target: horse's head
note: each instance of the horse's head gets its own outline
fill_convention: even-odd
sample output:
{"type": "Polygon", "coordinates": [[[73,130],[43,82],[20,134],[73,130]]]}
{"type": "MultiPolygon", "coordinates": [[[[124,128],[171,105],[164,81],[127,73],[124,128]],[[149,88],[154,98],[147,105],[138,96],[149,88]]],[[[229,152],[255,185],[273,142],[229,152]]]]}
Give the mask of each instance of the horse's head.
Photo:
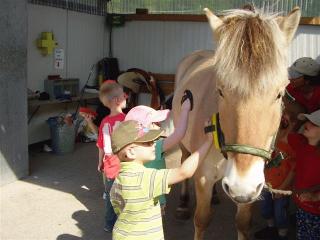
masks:
{"type": "Polygon", "coordinates": [[[217,89],[220,96],[219,103],[220,124],[224,135],[226,146],[240,146],[240,150],[234,148],[226,149],[227,159],[226,173],[222,181],[223,189],[236,203],[247,203],[253,201],[259,196],[265,183],[264,174],[264,168],[266,159],[261,152],[269,154],[273,137],[276,135],[281,116],[281,105],[286,86],[288,82],[287,71],[287,48],[293,37],[299,22],[300,16],[300,8],[295,8],[287,17],[267,16],[253,11],[241,10],[229,11],[221,17],[217,17],[207,9],[205,11],[217,42],[217,47],[214,59],[214,68],[218,78],[217,89]],[[247,147],[254,152],[247,151],[247,147]]]}

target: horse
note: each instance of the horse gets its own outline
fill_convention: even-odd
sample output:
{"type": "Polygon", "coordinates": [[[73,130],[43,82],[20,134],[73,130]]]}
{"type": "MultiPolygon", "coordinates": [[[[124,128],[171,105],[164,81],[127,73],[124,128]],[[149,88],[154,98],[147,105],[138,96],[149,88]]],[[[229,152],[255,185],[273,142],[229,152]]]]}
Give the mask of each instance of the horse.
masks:
{"type": "MultiPolygon", "coordinates": [[[[220,125],[214,126],[220,129],[223,137],[221,150],[212,147],[195,173],[194,178],[196,197],[196,208],[194,216],[194,224],[195,230],[194,239],[198,240],[203,239],[204,232],[209,223],[212,212],[210,201],[214,184],[221,179],[224,192],[237,204],[236,223],[238,239],[248,239],[252,204],[259,196],[265,185],[264,170],[266,162],[270,157],[272,142],[275,137],[281,119],[282,101],[288,81],[287,68],[287,50],[298,26],[301,12],[297,6],[287,16],[280,16],[276,14],[264,14],[255,10],[251,11],[242,9],[230,10],[224,12],[218,17],[209,10],[204,9],[217,44],[216,51],[207,50],[197,51],[184,58],[179,64],[176,72],[173,105],[173,121],[177,121],[181,108],[181,100],[186,90],[190,90],[193,95],[193,109],[189,112],[188,127],[180,146],[182,153],[182,161],[191,153],[198,149],[205,140],[204,122],[218,112],[220,125]]],[[[218,138],[214,138],[215,145],[218,138]]]]}

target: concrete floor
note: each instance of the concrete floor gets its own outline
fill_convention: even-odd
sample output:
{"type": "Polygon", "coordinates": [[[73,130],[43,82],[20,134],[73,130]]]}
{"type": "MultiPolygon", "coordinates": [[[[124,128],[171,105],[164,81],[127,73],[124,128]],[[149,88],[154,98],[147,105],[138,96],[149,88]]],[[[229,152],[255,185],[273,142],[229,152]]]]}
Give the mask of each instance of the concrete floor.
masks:
{"type": "MultiPolygon", "coordinates": [[[[30,176],[1,188],[1,214],[0,239],[7,240],[43,240],[47,239],[66,240],[111,240],[111,234],[103,232],[104,210],[102,197],[103,187],[101,178],[96,170],[97,160],[97,150],[94,143],[78,143],[74,153],[62,156],[42,152],[38,149],[30,149],[30,176]]],[[[235,206],[222,191],[219,184],[218,190],[221,203],[215,207],[215,213],[204,239],[236,239],[236,231],[234,225],[235,206]]],[[[174,211],[178,203],[179,185],[173,187],[168,199],[168,205],[164,222],[165,240],[192,240],[194,231],[192,219],[185,221],[175,220],[174,211]]],[[[171,167],[178,164],[179,151],[168,155],[167,164],[171,167]]],[[[264,221],[256,213],[253,219],[253,231],[264,226],[264,221]]]]}

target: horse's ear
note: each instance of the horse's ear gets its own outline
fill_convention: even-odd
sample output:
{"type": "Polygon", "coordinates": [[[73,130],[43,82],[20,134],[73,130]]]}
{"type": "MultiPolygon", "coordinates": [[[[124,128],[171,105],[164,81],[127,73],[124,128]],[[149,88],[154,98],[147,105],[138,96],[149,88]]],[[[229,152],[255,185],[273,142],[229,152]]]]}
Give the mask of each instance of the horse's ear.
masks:
{"type": "Polygon", "coordinates": [[[288,15],[284,17],[280,16],[276,18],[276,20],[278,24],[279,27],[284,34],[286,39],[286,43],[289,44],[294,36],[294,35],[299,24],[300,19],[301,15],[301,11],[299,7],[295,7],[288,15]]]}
{"type": "Polygon", "coordinates": [[[210,25],[213,31],[214,31],[219,27],[222,25],[223,25],[223,21],[218,17],[211,12],[208,8],[205,8],[204,10],[207,17],[210,25]]]}

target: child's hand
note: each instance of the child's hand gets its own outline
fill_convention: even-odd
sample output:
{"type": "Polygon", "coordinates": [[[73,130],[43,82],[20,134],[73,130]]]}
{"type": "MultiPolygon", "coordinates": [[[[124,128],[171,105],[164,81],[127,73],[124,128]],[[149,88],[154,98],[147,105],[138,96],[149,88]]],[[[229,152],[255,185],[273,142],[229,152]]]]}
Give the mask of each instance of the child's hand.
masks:
{"type": "Polygon", "coordinates": [[[103,162],[99,162],[98,165],[98,170],[99,172],[103,172],[103,162]]]}
{"type": "MultiPolygon", "coordinates": [[[[183,105],[186,101],[187,100],[191,101],[189,102],[190,106],[188,109],[190,112],[193,108],[193,96],[191,91],[189,90],[185,90],[181,100],[181,105],[184,106],[183,105]]],[[[183,109],[185,108],[181,108],[183,109]]]]}
{"type": "Polygon", "coordinates": [[[304,202],[305,201],[318,201],[320,200],[319,195],[319,194],[308,192],[304,192],[306,193],[302,193],[298,196],[300,200],[300,201],[304,202]]]}
{"type": "Polygon", "coordinates": [[[190,111],[191,107],[191,103],[189,99],[186,99],[182,104],[182,110],[185,110],[190,111]]]}

